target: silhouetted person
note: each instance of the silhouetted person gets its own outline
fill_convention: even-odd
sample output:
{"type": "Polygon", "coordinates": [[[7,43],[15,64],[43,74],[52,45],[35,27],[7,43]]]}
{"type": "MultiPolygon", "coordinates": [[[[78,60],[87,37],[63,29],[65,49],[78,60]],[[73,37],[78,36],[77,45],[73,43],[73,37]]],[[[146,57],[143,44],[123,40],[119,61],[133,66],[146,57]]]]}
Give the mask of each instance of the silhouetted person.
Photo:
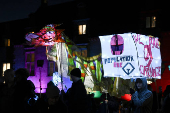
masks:
{"type": "MultiPolygon", "coordinates": [[[[0,76],[0,91],[1,91],[3,86],[4,86],[4,77],[0,76]]],[[[0,94],[1,96],[1,93],[0,94]]]]}
{"type": "Polygon", "coordinates": [[[94,99],[94,93],[90,94],[88,94],[88,106],[89,104],[88,108],[89,112],[87,113],[96,113],[97,109],[97,107],[96,103],[94,99]]]}
{"type": "Polygon", "coordinates": [[[55,84],[51,81],[47,83],[47,88],[51,86],[55,86],[55,84]]]}
{"type": "MultiPolygon", "coordinates": [[[[70,72],[72,81],[73,81],[71,88],[70,87],[64,96],[63,94],[65,101],[66,99],[68,101],[67,106],[68,104],[68,109],[69,113],[87,113],[89,108],[88,107],[88,99],[86,90],[84,85],[81,79],[81,72],[79,68],[76,68],[74,69],[70,72]]],[[[63,93],[65,92],[63,91],[62,91],[63,93]]]]}
{"type": "Polygon", "coordinates": [[[154,113],[158,112],[161,107],[161,93],[162,95],[161,91],[160,93],[155,92],[157,91],[153,91],[152,87],[149,83],[148,86],[148,90],[152,91],[153,97],[153,102],[152,109],[152,113],[154,113]],[[158,106],[159,104],[159,108],[158,110],[158,106]]]}
{"type": "Polygon", "coordinates": [[[121,103],[119,103],[117,98],[114,96],[110,96],[109,100],[108,101],[108,105],[109,113],[117,113],[119,110],[119,104],[121,103]]]}
{"type": "Polygon", "coordinates": [[[162,108],[162,113],[169,113],[170,111],[170,85],[167,85],[165,90],[163,94],[163,99],[164,97],[162,108]]]}
{"type": "Polygon", "coordinates": [[[34,89],[35,91],[35,87],[32,81],[26,79],[28,78],[30,74],[28,70],[25,68],[19,68],[19,69],[15,71],[15,73],[16,79],[15,77],[16,83],[16,88],[14,94],[14,103],[15,101],[14,107],[14,111],[17,112],[29,112],[33,109],[32,108],[28,103],[29,103],[29,99],[32,98],[34,98],[35,94],[34,89]]]}
{"type": "Polygon", "coordinates": [[[97,113],[117,113],[119,109],[119,103],[116,98],[117,97],[111,96],[110,96],[108,92],[107,95],[107,99],[106,97],[106,93],[103,93],[100,98],[101,100],[100,106],[97,113]]]}
{"type": "Polygon", "coordinates": [[[149,90],[148,90],[147,86],[147,82],[146,78],[137,78],[135,82],[135,87],[136,91],[135,92],[130,89],[130,93],[132,94],[131,102],[132,100],[132,105],[134,113],[152,113],[153,96],[152,92],[149,90]]]}
{"type": "Polygon", "coordinates": [[[12,105],[14,105],[13,101],[14,103],[14,94],[15,88],[14,75],[14,71],[12,69],[8,69],[4,72],[4,76],[5,84],[1,87],[0,96],[0,113],[13,113],[14,106],[12,105]]]}
{"type": "Polygon", "coordinates": [[[47,86],[46,93],[46,98],[41,98],[37,101],[36,106],[37,106],[37,110],[35,111],[38,111],[40,113],[68,113],[68,110],[66,105],[62,100],[60,95],[60,91],[57,86],[56,86],[51,82],[53,81],[50,81],[47,86]]]}
{"type": "MultiPolygon", "coordinates": [[[[2,99],[2,89],[4,85],[4,77],[0,76],[0,103],[2,99]]],[[[0,111],[1,109],[1,104],[0,106],[0,111]]]]}

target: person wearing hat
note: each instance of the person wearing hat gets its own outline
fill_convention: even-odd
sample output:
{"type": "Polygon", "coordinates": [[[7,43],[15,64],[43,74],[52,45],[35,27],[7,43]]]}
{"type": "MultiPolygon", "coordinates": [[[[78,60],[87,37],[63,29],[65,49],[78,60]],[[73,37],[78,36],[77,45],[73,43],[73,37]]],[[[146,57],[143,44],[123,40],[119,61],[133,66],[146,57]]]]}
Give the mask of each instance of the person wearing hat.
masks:
{"type": "Polygon", "coordinates": [[[43,98],[39,98],[36,104],[36,109],[35,111],[42,113],[68,113],[68,110],[66,105],[61,98],[60,93],[60,92],[59,88],[52,83],[52,81],[50,81],[47,85],[47,87],[45,95],[43,98]]]}
{"type": "Polygon", "coordinates": [[[88,98],[86,90],[84,84],[81,79],[81,72],[79,68],[75,68],[70,72],[71,78],[71,79],[73,82],[71,88],[70,87],[66,93],[65,94],[63,90],[64,96],[63,94],[64,99],[69,103],[67,103],[68,107],[68,112],[71,113],[87,113],[88,109],[88,98]]]}

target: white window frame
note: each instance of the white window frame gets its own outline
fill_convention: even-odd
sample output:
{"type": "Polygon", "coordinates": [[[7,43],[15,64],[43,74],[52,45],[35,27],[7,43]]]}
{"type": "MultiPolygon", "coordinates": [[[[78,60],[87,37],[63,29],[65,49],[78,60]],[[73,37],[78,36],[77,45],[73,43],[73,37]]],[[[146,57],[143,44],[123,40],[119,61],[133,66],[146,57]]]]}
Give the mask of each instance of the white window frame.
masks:
{"type": "Polygon", "coordinates": [[[87,29],[86,31],[87,27],[87,25],[85,24],[80,24],[82,25],[78,25],[78,27],[79,35],[83,35],[86,34],[87,29]]]}

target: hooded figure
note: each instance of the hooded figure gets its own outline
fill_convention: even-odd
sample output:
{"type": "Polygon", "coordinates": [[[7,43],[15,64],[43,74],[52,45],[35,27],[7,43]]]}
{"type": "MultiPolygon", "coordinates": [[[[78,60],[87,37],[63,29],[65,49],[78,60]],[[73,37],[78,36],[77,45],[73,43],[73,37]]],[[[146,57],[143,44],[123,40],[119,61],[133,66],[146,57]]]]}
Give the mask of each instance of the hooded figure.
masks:
{"type": "Polygon", "coordinates": [[[153,96],[152,92],[149,90],[148,90],[147,86],[147,82],[146,78],[137,78],[135,82],[135,89],[136,89],[135,93],[132,94],[132,101],[133,105],[132,103],[134,113],[152,113],[153,96]]]}

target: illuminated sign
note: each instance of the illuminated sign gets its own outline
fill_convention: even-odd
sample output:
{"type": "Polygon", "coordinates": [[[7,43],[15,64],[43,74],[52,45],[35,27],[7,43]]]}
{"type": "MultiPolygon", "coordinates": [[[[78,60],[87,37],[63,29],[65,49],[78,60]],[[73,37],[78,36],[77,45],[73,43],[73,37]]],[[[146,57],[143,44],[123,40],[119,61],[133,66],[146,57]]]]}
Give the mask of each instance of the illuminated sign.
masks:
{"type": "Polygon", "coordinates": [[[160,45],[157,37],[151,37],[139,34],[137,34],[133,33],[132,36],[133,40],[134,39],[137,49],[139,63],[140,69],[140,74],[144,76],[146,76],[150,78],[156,78],[160,79],[161,77],[161,62],[162,62],[161,58],[160,49],[160,45]]]}
{"type": "Polygon", "coordinates": [[[104,71],[104,76],[107,77],[121,77],[125,79],[141,77],[146,76],[144,77],[153,78],[161,78],[161,62],[160,47],[159,43],[158,38],[151,37],[143,35],[132,33],[127,33],[123,34],[120,34],[103,36],[99,36],[101,44],[102,50],[102,59],[104,71]]]}

